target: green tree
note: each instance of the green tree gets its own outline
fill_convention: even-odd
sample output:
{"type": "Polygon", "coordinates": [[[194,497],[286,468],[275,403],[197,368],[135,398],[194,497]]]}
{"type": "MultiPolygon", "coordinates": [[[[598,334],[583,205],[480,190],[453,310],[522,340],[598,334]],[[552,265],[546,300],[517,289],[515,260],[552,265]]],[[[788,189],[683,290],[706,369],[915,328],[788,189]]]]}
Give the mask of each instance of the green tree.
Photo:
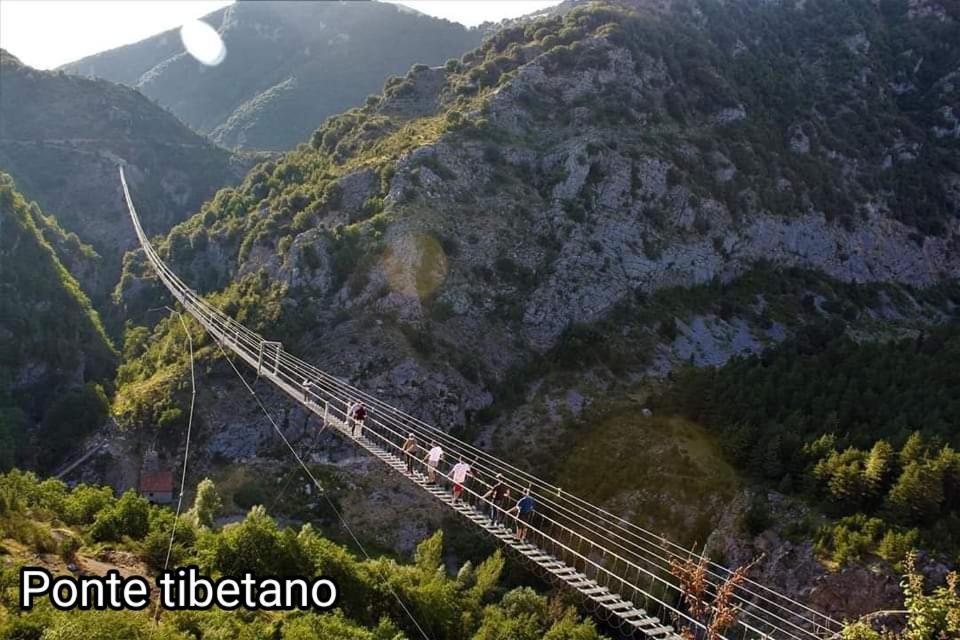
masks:
{"type": "Polygon", "coordinates": [[[196,494],[191,512],[196,523],[201,526],[209,527],[213,527],[214,521],[222,509],[222,501],[213,481],[208,478],[204,478],[197,486],[196,494]]]}
{"type": "Polygon", "coordinates": [[[865,486],[872,497],[880,494],[886,485],[892,472],[892,465],[894,454],[892,446],[884,440],[879,440],[875,444],[868,455],[863,471],[865,486]]]}
{"type": "Polygon", "coordinates": [[[513,640],[541,640],[547,629],[548,608],[546,599],[527,587],[523,587],[508,592],[498,606],[487,606],[484,611],[482,624],[473,637],[473,640],[499,640],[505,638],[513,640]]]}
{"type": "Polygon", "coordinates": [[[115,502],[112,490],[108,487],[97,487],[84,484],[80,484],[71,491],[64,501],[62,516],[65,522],[69,524],[89,524],[93,522],[98,513],[115,502]]]}
{"type": "Polygon", "coordinates": [[[250,510],[242,522],[225,527],[217,540],[214,562],[217,569],[228,575],[240,575],[245,572],[264,575],[299,575],[309,563],[299,544],[296,533],[288,529],[281,531],[262,506],[256,506],[250,510]]]}
{"type": "Polygon", "coordinates": [[[942,475],[936,467],[929,462],[912,462],[905,468],[887,496],[887,503],[892,512],[905,521],[917,520],[927,522],[934,518],[938,514],[944,498],[942,475]]]}
{"type": "Polygon", "coordinates": [[[116,503],[104,509],[98,513],[91,529],[91,535],[95,541],[118,541],[125,537],[129,537],[136,540],[142,539],[149,531],[149,523],[150,509],[149,502],[131,489],[124,493],[116,503]]]}
{"type": "Polygon", "coordinates": [[[899,463],[902,468],[907,468],[910,464],[919,462],[925,457],[926,451],[926,446],[919,431],[915,431],[909,437],[901,449],[899,456],[899,463]]]}
{"type": "Polygon", "coordinates": [[[924,594],[924,578],[916,569],[916,559],[914,553],[909,553],[906,560],[906,573],[901,584],[905,596],[904,601],[908,614],[907,625],[903,635],[905,640],[935,640],[960,637],[960,575],[954,572],[948,576],[947,584],[938,588],[929,594],[924,594]]]}

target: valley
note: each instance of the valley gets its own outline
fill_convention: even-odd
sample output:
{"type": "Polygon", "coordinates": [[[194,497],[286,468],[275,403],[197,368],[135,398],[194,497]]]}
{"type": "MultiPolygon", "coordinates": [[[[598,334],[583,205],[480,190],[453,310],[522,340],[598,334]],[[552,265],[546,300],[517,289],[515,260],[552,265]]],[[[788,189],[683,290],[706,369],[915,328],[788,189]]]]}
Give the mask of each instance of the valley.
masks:
{"type": "MultiPolygon", "coordinates": [[[[960,558],[960,468],[956,366],[960,304],[960,46],[960,16],[951,3],[934,0],[753,2],[609,0],[561,3],[538,17],[471,29],[379,3],[236,3],[209,18],[235,56],[208,75],[167,33],[47,72],[30,69],[6,51],[0,54],[0,186],[0,337],[0,471],[19,466],[46,476],[99,441],[111,442],[68,476],[69,481],[134,489],[143,469],[182,470],[188,424],[193,428],[187,487],[213,477],[224,505],[219,525],[182,541],[182,554],[227,571],[204,544],[225,544],[254,518],[269,518],[283,547],[291,536],[360,553],[340,514],[367,548],[402,560],[350,558],[351,581],[383,562],[405,576],[436,568],[487,567],[494,545],[262,379],[248,393],[208,331],[188,318],[193,361],[175,303],[133,234],[116,171],[121,166],[157,256],[206,302],[329,374],[463,442],[688,549],[841,621],[905,606],[901,575],[918,575],[947,592],[960,558]],[[327,504],[296,468],[271,419],[320,480],[327,504]],[[377,40],[392,29],[406,45],[387,61],[377,40]],[[447,541],[426,566],[419,560],[438,529],[447,541]],[[193,362],[197,389],[194,422],[188,423],[193,362]],[[330,69],[350,64],[359,76],[349,83],[330,69]]],[[[546,586],[511,559],[462,615],[459,629],[434,627],[428,637],[503,637],[520,588],[546,586]]],[[[59,521],[42,495],[9,510],[23,527],[71,528],[88,558],[97,556],[95,516],[59,521]]],[[[540,619],[530,637],[585,638],[598,631],[563,607],[540,619]]],[[[165,516],[149,507],[150,526],[114,547],[143,559],[165,516]]],[[[398,613],[346,608],[343,624],[372,628],[389,618],[414,638],[398,613]]],[[[905,618],[892,616],[848,636],[873,640],[882,623],[900,630],[905,618]]],[[[5,549],[30,544],[0,513],[5,549]]],[[[473,583],[444,575],[433,587],[448,595],[473,583]]],[[[938,622],[933,640],[960,632],[948,615],[938,622]]]]}

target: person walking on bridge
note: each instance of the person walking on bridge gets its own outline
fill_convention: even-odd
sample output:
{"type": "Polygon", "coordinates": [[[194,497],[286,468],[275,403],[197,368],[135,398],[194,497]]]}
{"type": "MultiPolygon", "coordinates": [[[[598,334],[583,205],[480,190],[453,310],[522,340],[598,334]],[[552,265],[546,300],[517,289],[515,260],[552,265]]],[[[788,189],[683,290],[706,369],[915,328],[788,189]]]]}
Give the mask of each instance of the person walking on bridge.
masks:
{"type": "Polygon", "coordinates": [[[410,433],[402,446],[402,450],[405,456],[407,472],[412,475],[414,470],[414,464],[419,446],[416,437],[413,433],[410,433]]]}
{"type": "Polygon", "coordinates": [[[348,432],[352,435],[354,427],[354,415],[356,411],[359,406],[359,402],[356,400],[351,400],[347,406],[345,417],[345,421],[348,432]]]}
{"type": "Polygon", "coordinates": [[[436,482],[436,473],[443,455],[443,450],[436,442],[432,442],[431,446],[424,459],[427,466],[427,473],[429,482],[434,483],[436,482]]]}
{"type": "Polygon", "coordinates": [[[519,540],[525,541],[527,537],[530,524],[533,518],[535,507],[535,501],[531,494],[531,489],[529,486],[516,504],[508,513],[511,514],[516,514],[517,520],[517,536],[519,540]]]}
{"type": "Polygon", "coordinates": [[[452,468],[451,473],[452,479],[454,484],[453,489],[453,501],[455,505],[463,491],[467,478],[472,475],[471,466],[464,461],[462,456],[456,465],[452,468]]]}
{"type": "Polygon", "coordinates": [[[361,402],[357,402],[353,410],[351,417],[353,421],[353,427],[352,434],[354,438],[359,439],[363,434],[363,429],[365,424],[365,420],[367,416],[367,411],[365,405],[361,402]]]}
{"type": "Polygon", "coordinates": [[[488,511],[491,522],[496,525],[502,521],[502,515],[506,510],[507,502],[509,499],[509,488],[503,480],[502,474],[497,473],[494,484],[482,497],[483,500],[488,502],[488,511]]]}

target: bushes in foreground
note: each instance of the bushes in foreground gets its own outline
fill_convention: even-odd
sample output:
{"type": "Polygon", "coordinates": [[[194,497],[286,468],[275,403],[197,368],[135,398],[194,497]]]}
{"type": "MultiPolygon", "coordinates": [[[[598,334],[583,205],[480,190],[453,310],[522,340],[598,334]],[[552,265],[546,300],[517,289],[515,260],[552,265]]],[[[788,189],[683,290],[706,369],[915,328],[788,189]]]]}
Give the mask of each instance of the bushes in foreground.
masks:
{"type": "MultiPolygon", "coordinates": [[[[16,608],[16,566],[0,563],[0,637],[47,640],[84,637],[88,640],[240,638],[399,640],[421,636],[404,607],[431,638],[600,640],[593,623],[580,619],[575,610],[527,588],[505,591],[499,582],[505,559],[498,552],[475,567],[469,563],[454,577],[444,569],[442,531],[420,543],[413,563],[405,564],[389,558],[361,559],[344,547],[330,541],[308,523],[298,530],[280,527],[260,505],[251,509],[244,520],[218,529],[211,526],[220,501],[212,482],[202,481],[194,507],[179,522],[171,558],[175,565],[197,564],[206,576],[237,575],[248,570],[262,576],[328,576],[339,585],[338,610],[329,613],[307,612],[194,611],[162,612],[159,627],[153,627],[152,612],[60,611],[41,605],[26,613],[16,608]]],[[[108,490],[84,485],[70,491],[58,480],[41,481],[32,474],[15,471],[0,476],[0,539],[13,538],[34,551],[45,551],[50,531],[72,523],[74,536],[88,545],[108,545],[134,552],[154,572],[164,565],[173,518],[169,509],[153,506],[131,491],[115,499],[108,490]]],[[[84,552],[76,541],[70,551],[84,552]]]]}

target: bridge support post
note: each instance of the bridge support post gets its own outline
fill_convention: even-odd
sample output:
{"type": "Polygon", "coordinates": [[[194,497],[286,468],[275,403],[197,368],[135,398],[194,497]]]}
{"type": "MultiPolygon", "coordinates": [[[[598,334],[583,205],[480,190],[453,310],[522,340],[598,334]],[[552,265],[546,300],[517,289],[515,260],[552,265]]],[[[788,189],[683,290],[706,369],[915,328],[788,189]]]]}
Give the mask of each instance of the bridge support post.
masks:
{"type": "Polygon", "coordinates": [[[267,348],[271,346],[274,350],[274,355],[272,372],[275,376],[278,373],[279,367],[280,354],[282,350],[282,343],[274,341],[264,341],[266,340],[260,342],[258,357],[257,374],[260,375],[262,371],[264,363],[264,356],[267,348]]]}
{"type": "Polygon", "coordinates": [[[325,401],[324,407],[323,422],[325,428],[328,424],[329,405],[329,401],[325,401]]]}

